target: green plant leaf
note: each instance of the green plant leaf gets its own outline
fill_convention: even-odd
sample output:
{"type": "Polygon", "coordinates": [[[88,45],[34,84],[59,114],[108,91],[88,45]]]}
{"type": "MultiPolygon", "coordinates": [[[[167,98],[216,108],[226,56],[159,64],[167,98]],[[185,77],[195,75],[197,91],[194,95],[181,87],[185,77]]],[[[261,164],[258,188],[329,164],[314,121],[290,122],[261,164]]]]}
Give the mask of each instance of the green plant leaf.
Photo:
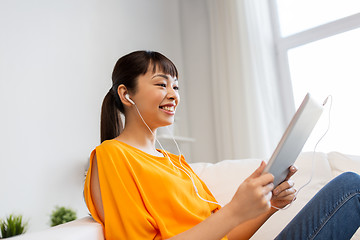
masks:
{"type": "Polygon", "coordinates": [[[76,212],[69,208],[62,207],[56,206],[54,211],[52,212],[51,217],[51,226],[55,226],[61,224],[75,220],[77,217],[76,212]]]}
{"type": "Polygon", "coordinates": [[[15,215],[11,214],[5,219],[7,220],[0,220],[1,238],[6,238],[22,234],[26,232],[26,230],[27,222],[24,223],[22,217],[22,215],[15,215]]]}

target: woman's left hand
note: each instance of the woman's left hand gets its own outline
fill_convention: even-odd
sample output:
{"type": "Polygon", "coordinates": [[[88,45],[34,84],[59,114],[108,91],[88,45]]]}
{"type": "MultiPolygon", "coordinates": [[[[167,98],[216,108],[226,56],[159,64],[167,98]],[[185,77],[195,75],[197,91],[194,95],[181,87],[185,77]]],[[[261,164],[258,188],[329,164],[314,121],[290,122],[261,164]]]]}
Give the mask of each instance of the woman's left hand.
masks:
{"type": "Polygon", "coordinates": [[[278,208],[283,208],[289,204],[294,200],[295,196],[296,190],[294,187],[294,182],[290,179],[297,171],[298,170],[296,166],[291,166],[289,169],[289,173],[285,180],[280,184],[273,190],[273,195],[271,201],[271,205],[278,208]]]}

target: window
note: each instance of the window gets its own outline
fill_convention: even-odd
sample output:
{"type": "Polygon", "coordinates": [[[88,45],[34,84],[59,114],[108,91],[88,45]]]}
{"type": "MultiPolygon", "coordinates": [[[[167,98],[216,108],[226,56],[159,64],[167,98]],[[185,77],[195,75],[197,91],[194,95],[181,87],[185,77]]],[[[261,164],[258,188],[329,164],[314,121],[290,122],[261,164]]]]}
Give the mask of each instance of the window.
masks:
{"type": "MultiPolygon", "coordinates": [[[[359,65],[360,59],[360,0],[270,0],[272,8],[273,24],[276,37],[275,39],[281,80],[285,86],[283,90],[289,92],[288,96],[294,99],[293,108],[297,107],[308,91],[321,103],[328,95],[332,95],[333,99],[330,122],[330,130],[318,147],[316,151],[339,151],[344,153],[360,155],[360,150],[358,138],[360,134],[360,113],[358,105],[360,101],[360,69],[359,65]]],[[[327,128],[329,107],[328,106],[305,147],[303,151],[312,151],[315,145],[327,128]]]]}
{"type": "Polygon", "coordinates": [[[360,12],[360,0],[277,0],[277,9],[281,32],[281,36],[287,36],[309,29],[355,14],[360,12]]]}

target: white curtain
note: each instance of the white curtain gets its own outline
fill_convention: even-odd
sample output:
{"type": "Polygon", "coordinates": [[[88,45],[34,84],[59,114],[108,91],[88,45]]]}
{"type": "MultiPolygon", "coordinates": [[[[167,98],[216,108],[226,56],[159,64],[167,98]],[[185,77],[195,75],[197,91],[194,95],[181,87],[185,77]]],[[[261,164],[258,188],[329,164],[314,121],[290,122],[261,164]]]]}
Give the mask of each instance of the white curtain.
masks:
{"type": "Polygon", "coordinates": [[[217,145],[217,159],[256,158],[269,158],[287,124],[288,119],[281,107],[280,85],[278,85],[272,34],[267,0],[208,0],[208,6],[210,22],[211,42],[212,80],[214,108],[215,130],[217,145]]]}

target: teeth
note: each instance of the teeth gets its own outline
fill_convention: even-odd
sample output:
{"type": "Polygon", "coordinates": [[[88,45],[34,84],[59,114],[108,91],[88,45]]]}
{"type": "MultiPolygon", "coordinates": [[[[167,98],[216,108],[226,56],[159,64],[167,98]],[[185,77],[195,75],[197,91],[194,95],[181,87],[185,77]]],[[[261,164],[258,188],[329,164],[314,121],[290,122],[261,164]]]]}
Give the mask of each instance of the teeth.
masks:
{"type": "Polygon", "coordinates": [[[164,106],[161,108],[167,111],[174,112],[175,111],[175,107],[173,106],[164,106]]]}

